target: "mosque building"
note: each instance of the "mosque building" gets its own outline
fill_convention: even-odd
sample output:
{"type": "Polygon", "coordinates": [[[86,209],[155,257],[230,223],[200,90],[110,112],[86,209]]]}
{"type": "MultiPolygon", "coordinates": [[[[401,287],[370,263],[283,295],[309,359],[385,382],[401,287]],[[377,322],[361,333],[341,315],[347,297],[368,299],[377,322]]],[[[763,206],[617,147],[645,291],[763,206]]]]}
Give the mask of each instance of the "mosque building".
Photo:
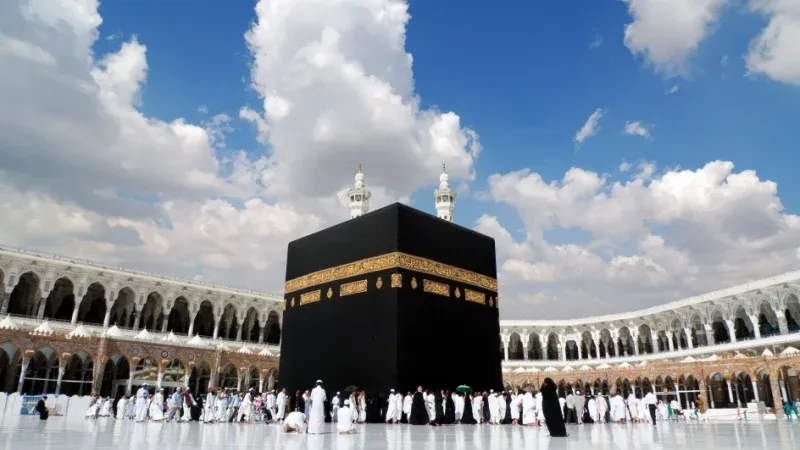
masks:
{"type": "MultiPolygon", "coordinates": [[[[283,306],[282,296],[107,266],[89,261],[0,246],[0,392],[119,395],[130,392],[143,383],[165,387],[187,387],[195,394],[217,387],[271,389],[277,381],[283,306]]],[[[520,388],[539,386],[546,376],[556,381],[560,390],[605,393],[621,390],[640,395],[652,389],[660,396],[678,397],[685,408],[702,396],[709,407],[734,413],[762,402],[767,408],[800,398],[800,270],[637,311],[569,320],[500,320],[503,375],[506,386],[520,388]]],[[[456,198],[444,166],[433,198],[438,218],[453,222],[456,198]]],[[[370,195],[360,166],[348,195],[350,215],[353,219],[369,212],[370,195]]]]}

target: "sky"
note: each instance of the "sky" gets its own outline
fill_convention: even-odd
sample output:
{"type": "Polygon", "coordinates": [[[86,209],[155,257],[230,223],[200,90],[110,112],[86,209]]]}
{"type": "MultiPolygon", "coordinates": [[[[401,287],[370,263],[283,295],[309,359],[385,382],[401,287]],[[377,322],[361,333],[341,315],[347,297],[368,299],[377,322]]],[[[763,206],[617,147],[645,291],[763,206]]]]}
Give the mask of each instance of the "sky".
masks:
{"type": "Polygon", "coordinates": [[[800,107],[800,3],[795,0],[624,0],[517,2],[389,0],[59,0],[10,0],[0,3],[0,202],[2,243],[137,269],[277,293],[282,291],[287,242],[349,218],[342,196],[362,162],[374,209],[399,200],[434,214],[433,195],[443,162],[458,193],[454,222],[496,238],[501,319],[540,319],[580,317],[636,310],[800,268],[800,182],[797,175],[800,107]]]}

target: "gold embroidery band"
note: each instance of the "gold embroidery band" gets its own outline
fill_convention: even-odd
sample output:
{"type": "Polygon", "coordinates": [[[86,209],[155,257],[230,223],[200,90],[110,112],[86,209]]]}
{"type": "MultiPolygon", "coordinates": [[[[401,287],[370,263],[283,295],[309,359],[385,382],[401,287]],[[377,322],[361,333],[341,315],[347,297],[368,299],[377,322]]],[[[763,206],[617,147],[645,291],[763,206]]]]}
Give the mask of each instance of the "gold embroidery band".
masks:
{"type": "Polygon", "coordinates": [[[423,291],[447,297],[450,297],[450,287],[446,284],[426,279],[423,279],[423,291]]]}
{"type": "Polygon", "coordinates": [[[399,252],[394,252],[334,267],[309,274],[287,281],[285,285],[285,293],[288,294],[296,291],[345,279],[391,269],[399,268],[418,272],[485,289],[497,293],[497,280],[480,274],[424,258],[399,252]]]}
{"type": "Polygon", "coordinates": [[[343,284],[340,287],[340,297],[367,292],[368,284],[367,280],[360,280],[343,284]]]}
{"type": "Polygon", "coordinates": [[[465,300],[476,303],[482,304],[486,304],[486,297],[484,293],[468,289],[464,289],[464,294],[465,300]]]}
{"type": "Polygon", "coordinates": [[[321,297],[321,290],[317,290],[308,292],[301,294],[300,299],[300,305],[304,305],[306,304],[320,301],[321,297]]]}

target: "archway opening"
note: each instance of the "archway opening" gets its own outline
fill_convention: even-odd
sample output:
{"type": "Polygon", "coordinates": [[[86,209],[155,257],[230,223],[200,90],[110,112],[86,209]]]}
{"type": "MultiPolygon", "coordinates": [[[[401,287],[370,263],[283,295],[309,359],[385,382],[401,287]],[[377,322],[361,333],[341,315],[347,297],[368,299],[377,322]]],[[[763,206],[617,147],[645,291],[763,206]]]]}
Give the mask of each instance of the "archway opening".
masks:
{"type": "Polygon", "coordinates": [[[281,332],[280,319],[278,315],[275,311],[271,311],[268,316],[267,322],[265,326],[265,342],[269,344],[276,345],[280,344],[281,336],[281,332]]]}
{"type": "Polygon", "coordinates": [[[39,287],[40,279],[38,275],[33,272],[25,272],[20,277],[17,283],[11,293],[8,302],[7,314],[32,317],[37,314],[40,297],[39,287]]]}
{"type": "Polygon", "coordinates": [[[213,305],[210,301],[204,300],[200,305],[194,320],[193,331],[194,333],[203,337],[212,337],[214,332],[214,323],[215,321],[213,305]]]}
{"type": "Polygon", "coordinates": [[[21,352],[18,347],[9,343],[5,343],[0,346],[0,392],[11,393],[16,392],[21,371],[21,352]]]}
{"type": "Polygon", "coordinates": [[[132,328],[135,320],[136,307],[135,300],[135,292],[129,287],[125,287],[120,290],[116,299],[115,299],[111,309],[109,325],[114,326],[128,328],[132,328]]]}
{"type": "Polygon", "coordinates": [[[23,393],[29,395],[38,395],[55,392],[58,378],[59,358],[51,348],[45,347],[36,352],[31,358],[26,369],[25,378],[23,385],[23,393]]]}
{"type": "Polygon", "coordinates": [[[169,314],[167,324],[167,331],[179,334],[188,334],[190,323],[189,305],[187,299],[181,296],[176,299],[169,314]]]}
{"type": "Polygon", "coordinates": [[[75,305],[74,285],[69,278],[63,277],[56,281],[46,300],[45,307],[43,314],[44,318],[59,320],[70,321],[75,305]]]}
{"type": "Polygon", "coordinates": [[[106,294],[105,287],[99,283],[92,283],[87,289],[86,293],[81,300],[78,312],[78,320],[85,323],[102,325],[105,317],[106,309],[106,302],[105,298],[106,294]]]}
{"type": "Polygon", "coordinates": [[[62,380],[61,393],[69,396],[76,395],[81,396],[90,394],[92,389],[94,361],[84,352],[80,352],[72,355],[68,360],[62,380]]]}

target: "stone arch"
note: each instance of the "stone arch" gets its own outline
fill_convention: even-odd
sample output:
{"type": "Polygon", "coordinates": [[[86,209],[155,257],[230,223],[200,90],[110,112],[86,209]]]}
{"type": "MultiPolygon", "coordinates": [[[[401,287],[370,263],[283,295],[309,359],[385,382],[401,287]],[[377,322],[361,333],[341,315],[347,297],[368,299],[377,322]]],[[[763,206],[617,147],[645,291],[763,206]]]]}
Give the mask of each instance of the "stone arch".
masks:
{"type": "Polygon", "coordinates": [[[260,379],[260,373],[257,367],[251,366],[248,371],[249,376],[246,385],[244,382],[242,386],[244,390],[254,389],[257,390],[259,389],[260,379]]]}
{"type": "Polygon", "coordinates": [[[658,399],[666,403],[666,402],[671,401],[674,397],[676,385],[671,376],[667,375],[662,375],[655,378],[654,392],[658,399]]]}
{"type": "Polygon", "coordinates": [[[657,332],[657,344],[659,352],[665,352],[669,351],[669,340],[670,342],[669,334],[672,334],[666,330],[662,329],[657,332]]]}
{"type": "Polygon", "coordinates": [[[780,394],[783,402],[796,403],[800,398],[800,379],[797,368],[785,365],[778,369],[778,381],[780,394]]]}
{"type": "Polygon", "coordinates": [[[560,346],[559,337],[554,333],[549,333],[547,340],[547,348],[546,350],[547,360],[559,360],[560,346]]]}
{"type": "Polygon", "coordinates": [[[40,275],[34,271],[27,271],[20,276],[9,297],[7,312],[8,314],[31,317],[36,315],[41,297],[40,287],[41,279],[40,275]]]}
{"type": "Polygon", "coordinates": [[[49,392],[54,392],[57,384],[59,364],[59,358],[57,353],[50,347],[43,347],[33,354],[29,361],[26,370],[22,393],[29,395],[39,395],[49,392]]]}
{"type": "Polygon", "coordinates": [[[709,316],[713,335],[715,344],[727,343],[731,341],[730,334],[726,321],[720,310],[714,310],[709,316]]]}
{"type": "Polygon", "coordinates": [[[628,394],[632,392],[631,384],[627,377],[619,377],[615,382],[615,392],[621,394],[623,398],[627,398],[628,394]]]}
{"type": "Polygon", "coordinates": [[[617,344],[619,352],[619,356],[630,356],[634,355],[634,343],[633,339],[632,334],[627,326],[624,326],[619,329],[617,344]]]}
{"type": "Polygon", "coordinates": [[[224,339],[236,339],[239,327],[238,314],[236,309],[233,304],[229,303],[224,306],[222,315],[219,322],[217,336],[224,339]]]}
{"type": "Polygon", "coordinates": [[[634,393],[637,398],[642,398],[648,393],[653,391],[653,387],[649,379],[645,376],[638,376],[634,382],[634,393]]]}
{"type": "Polygon", "coordinates": [[[214,333],[214,326],[216,322],[213,303],[208,300],[203,300],[198,307],[197,312],[194,318],[193,327],[193,332],[198,335],[205,337],[212,337],[214,333]]]}
{"type": "Polygon", "coordinates": [[[763,299],[757,304],[758,324],[761,337],[766,337],[780,334],[779,323],[776,313],[767,299],[763,299]]]}
{"type": "Polygon", "coordinates": [[[693,404],[696,404],[697,398],[701,394],[699,381],[693,374],[682,374],[678,377],[679,401],[684,409],[691,408],[693,404]]]}
{"type": "Polygon", "coordinates": [[[261,334],[261,325],[259,322],[259,313],[255,307],[250,307],[246,312],[242,326],[243,327],[242,334],[242,340],[250,342],[258,342],[261,334]]]}
{"type": "Polygon", "coordinates": [[[584,330],[581,334],[580,356],[582,359],[597,358],[597,347],[589,330],[584,330]]]}
{"type": "Polygon", "coordinates": [[[106,296],[106,288],[101,282],[93,282],[87,288],[86,292],[80,301],[78,309],[78,321],[86,323],[102,325],[104,320],[107,306],[105,298],[106,296]]]}
{"type": "Polygon", "coordinates": [[[784,313],[784,317],[786,321],[788,330],[790,332],[796,332],[800,331],[800,301],[795,293],[791,293],[786,298],[784,313]]]}
{"type": "Polygon", "coordinates": [[[690,337],[692,341],[694,347],[703,346],[708,346],[708,339],[706,335],[704,324],[701,318],[698,314],[694,314],[690,319],[691,333],[692,334],[690,337]]]}
{"type": "Polygon", "coordinates": [[[265,343],[276,345],[280,344],[281,338],[281,329],[280,318],[277,312],[273,310],[269,312],[266,323],[264,328],[265,338],[265,343]]]}
{"type": "Polygon", "coordinates": [[[219,386],[223,388],[236,388],[238,384],[239,380],[238,371],[232,363],[227,363],[220,372],[219,379],[219,386]]]}
{"type": "Polygon", "coordinates": [[[137,329],[146,329],[150,331],[161,331],[161,323],[164,319],[164,300],[162,295],[157,291],[151,291],[147,296],[144,305],[142,305],[139,320],[139,325],[137,329]]]}
{"type": "Polygon", "coordinates": [[[649,324],[645,323],[640,325],[638,329],[638,334],[639,336],[637,342],[640,354],[652,354],[654,351],[654,346],[652,340],[652,329],[649,324]]]}
{"type": "Polygon", "coordinates": [[[64,276],[57,279],[46,299],[42,317],[52,319],[59,320],[70,321],[75,305],[75,295],[74,282],[68,277],[64,276]]]}
{"type": "Polygon", "coordinates": [[[733,396],[733,402],[740,407],[746,407],[747,404],[755,400],[755,395],[753,390],[754,382],[750,375],[744,371],[740,371],[732,374],[730,378],[731,388],[733,396]]]}
{"type": "Polygon", "coordinates": [[[16,392],[21,371],[21,367],[20,363],[22,358],[22,354],[19,348],[13,344],[9,343],[5,343],[0,346],[0,392],[12,393],[16,392]]]}
{"type": "Polygon", "coordinates": [[[758,394],[758,398],[768,407],[774,407],[774,401],[772,393],[770,379],[771,376],[769,372],[766,368],[759,368],[756,372],[756,387],[758,394]]]}
{"type": "Polygon", "coordinates": [[[108,362],[113,362],[113,372],[107,369],[104,373],[101,389],[101,395],[106,396],[111,396],[116,399],[126,394],[127,382],[130,376],[130,364],[127,358],[120,353],[111,357],[108,362]]]}
{"type": "Polygon", "coordinates": [[[528,359],[533,360],[542,360],[543,358],[542,345],[539,336],[539,334],[534,332],[529,335],[528,340],[528,359]]]}
{"type": "Polygon", "coordinates": [[[580,354],[580,349],[577,342],[574,340],[570,339],[566,340],[565,353],[566,351],[565,358],[568,361],[578,361],[580,354]]]}
{"type": "Polygon", "coordinates": [[[136,306],[136,293],[134,289],[128,286],[126,286],[119,290],[116,298],[113,303],[111,309],[109,325],[114,326],[132,328],[135,320],[136,306]]]}
{"type": "Polygon", "coordinates": [[[520,335],[516,332],[512,332],[509,337],[508,352],[509,356],[509,360],[523,360],[524,358],[522,341],[520,335]]]}
{"type": "Polygon", "coordinates": [[[734,311],[733,317],[734,331],[734,335],[737,340],[745,340],[755,338],[755,327],[745,309],[741,304],[734,311]]]}
{"type": "Polygon", "coordinates": [[[190,326],[190,322],[189,301],[183,296],[179,296],[175,300],[170,311],[167,321],[167,331],[179,334],[187,334],[190,326]]]}
{"type": "Polygon", "coordinates": [[[715,408],[727,408],[731,402],[731,398],[729,396],[727,382],[723,374],[716,372],[711,372],[706,379],[706,384],[709,394],[709,398],[715,408]]]}
{"type": "Polygon", "coordinates": [[[184,379],[186,375],[187,371],[185,364],[178,358],[172,358],[163,369],[163,381],[165,385],[169,386],[170,384],[174,385],[183,386],[185,381],[184,379]]]}
{"type": "Polygon", "coordinates": [[[609,384],[607,380],[601,377],[596,379],[593,383],[593,386],[595,394],[598,395],[608,396],[610,392],[609,384]]]}
{"type": "Polygon", "coordinates": [[[616,346],[613,342],[613,340],[609,330],[607,329],[602,329],[600,332],[600,341],[598,344],[600,357],[607,357],[605,358],[615,357],[617,353],[616,350],[616,346]]]}
{"type": "Polygon", "coordinates": [[[91,394],[94,377],[94,362],[86,352],[79,352],[71,355],[65,365],[65,370],[62,380],[61,393],[67,395],[75,395],[82,396],[91,394]]]}
{"type": "Polygon", "coordinates": [[[201,361],[200,363],[191,368],[189,382],[189,389],[193,394],[196,397],[208,391],[211,374],[210,365],[204,361],[201,361]]]}

